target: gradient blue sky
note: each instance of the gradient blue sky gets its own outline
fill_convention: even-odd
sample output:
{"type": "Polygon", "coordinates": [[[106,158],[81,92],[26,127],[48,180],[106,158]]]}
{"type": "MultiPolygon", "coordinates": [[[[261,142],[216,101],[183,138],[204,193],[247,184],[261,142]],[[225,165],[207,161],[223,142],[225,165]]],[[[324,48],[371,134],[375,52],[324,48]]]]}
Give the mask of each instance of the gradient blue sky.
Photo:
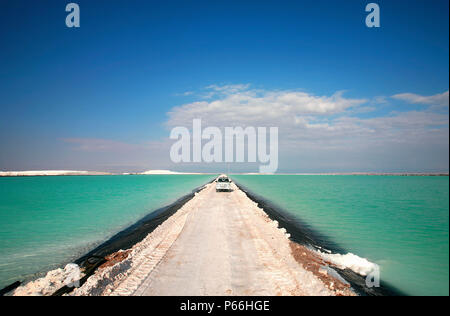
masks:
{"type": "MultiPolygon", "coordinates": [[[[193,109],[205,109],[203,120],[218,125],[284,126],[280,131],[280,172],[385,171],[448,171],[449,146],[448,131],[449,44],[448,1],[376,1],[381,7],[381,29],[370,29],[365,26],[365,5],[371,1],[350,0],[308,1],[134,1],[78,0],[81,11],[81,28],[71,30],[65,26],[65,5],[70,1],[54,0],[26,1],[6,0],[0,3],[0,170],[69,169],[121,171],[136,171],[148,169],[201,170],[221,170],[219,165],[174,165],[170,162],[168,138],[171,126],[189,123],[193,109]],[[293,109],[283,117],[270,115],[260,120],[243,120],[247,109],[234,106],[233,99],[249,100],[259,108],[276,108],[286,95],[294,98],[293,109]],[[347,103],[333,108],[328,114],[304,112],[305,102],[347,103]],[[229,110],[232,121],[217,120],[207,109],[212,102],[223,103],[229,110]],[[332,97],[342,90],[342,97],[332,97]]],[[[253,166],[236,166],[235,171],[255,171],[253,166]]]]}

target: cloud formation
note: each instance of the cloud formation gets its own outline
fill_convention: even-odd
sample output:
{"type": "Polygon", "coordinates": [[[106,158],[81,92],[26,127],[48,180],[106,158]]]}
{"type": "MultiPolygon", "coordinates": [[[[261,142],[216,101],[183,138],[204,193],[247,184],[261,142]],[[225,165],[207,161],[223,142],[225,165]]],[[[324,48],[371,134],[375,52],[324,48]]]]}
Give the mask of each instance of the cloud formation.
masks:
{"type": "MultiPolygon", "coordinates": [[[[404,93],[391,97],[388,103],[384,97],[358,99],[347,97],[343,92],[338,91],[330,95],[316,95],[302,91],[253,89],[248,85],[210,85],[199,95],[194,92],[191,96],[199,100],[172,108],[167,114],[168,118],[165,124],[170,129],[177,126],[192,127],[192,119],[202,119],[203,128],[210,126],[222,127],[274,126],[279,128],[279,172],[353,172],[357,171],[384,172],[403,172],[407,171],[448,172],[449,146],[449,116],[442,106],[448,106],[448,91],[431,96],[422,96],[412,93],[404,93]],[[392,105],[393,100],[400,100],[424,106],[423,110],[395,111],[396,107],[392,105]],[[376,110],[383,108],[381,112],[376,110]]],[[[181,171],[223,171],[230,167],[233,172],[256,172],[258,164],[245,163],[228,165],[192,164],[173,164],[169,158],[169,150],[174,141],[167,139],[136,144],[104,139],[71,138],[63,140],[80,153],[76,160],[84,159],[88,161],[94,156],[111,170],[120,170],[171,169],[181,171]]]]}
{"type": "Polygon", "coordinates": [[[448,91],[430,96],[424,96],[412,93],[405,93],[393,95],[392,98],[414,104],[430,105],[441,106],[449,106],[449,91],[448,91]]]}
{"type": "Polygon", "coordinates": [[[448,113],[433,112],[433,105],[448,105],[448,92],[425,97],[412,93],[405,93],[393,96],[393,99],[422,104],[427,108],[422,111],[392,111],[382,115],[371,112],[387,104],[384,98],[370,99],[356,99],[345,97],[343,92],[339,91],[329,96],[319,96],[304,92],[285,90],[271,90],[251,89],[249,85],[236,85],[218,86],[214,85],[206,88],[211,91],[211,98],[178,106],[168,112],[167,127],[181,126],[190,127],[193,119],[202,119],[203,127],[210,126],[275,126],[279,128],[280,156],[285,158],[280,163],[280,171],[306,170],[315,171],[362,171],[448,170],[448,113]]]}
{"type": "Polygon", "coordinates": [[[343,92],[337,92],[330,96],[317,96],[303,92],[291,91],[269,91],[250,89],[248,85],[236,85],[218,86],[214,85],[206,88],[212,91],[210,96],[216,96],[216,99],[207,101],[199,101],[173,108],[168,114],[169,118],[167,125],[172,126],[184,126],[196,118],[201,118],[210,125],[219,126],[259,124],[264,126],[273,122],[278,124],[285,123],[294,123],[308,115],[317,116],[324,116],[341,113],[345,111],[360,106],[368,101],[363,99],[351,99],[343,97],[343,92]]]}

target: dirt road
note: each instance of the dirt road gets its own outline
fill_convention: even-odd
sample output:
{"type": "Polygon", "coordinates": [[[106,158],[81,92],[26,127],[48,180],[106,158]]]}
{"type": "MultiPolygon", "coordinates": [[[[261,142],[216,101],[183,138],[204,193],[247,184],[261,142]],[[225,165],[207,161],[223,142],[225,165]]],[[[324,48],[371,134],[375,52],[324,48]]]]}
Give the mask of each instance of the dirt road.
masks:
{"type": "Polygon", "coordinates": [[[271,221],[247,196],[233,184],[234,192],[216,192],[214,184],[210,184],[194,198],[196,203],[186,215],[184,225],[176,238],[159,261],[145,278],[131,295],[328,295],[332,293],[313,274],[303,269],[293,258],[285,232],[276,227],[276,222],[271,221]]]}

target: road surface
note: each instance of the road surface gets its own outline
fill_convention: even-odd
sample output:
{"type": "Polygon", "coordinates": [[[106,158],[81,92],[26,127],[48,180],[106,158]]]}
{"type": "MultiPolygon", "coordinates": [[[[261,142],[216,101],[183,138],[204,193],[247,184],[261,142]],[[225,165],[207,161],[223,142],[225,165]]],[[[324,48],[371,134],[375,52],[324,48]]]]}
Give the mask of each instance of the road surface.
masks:
{"type": "Polygon", "coordinates": [[[162,242],[156,248],[160,253],[149,258],[146,263],[133,270],[114,290],[110,291],[110,295],[134,295],[138,296],[157,295],[311,295],[328,295],[332,294],[316,276],[305,270],[293,259],[285,231],[277,228],[277,223],[272,221],[240,190],[233,184],[234,192],[216,192],[213,182],[193,198],[185,213],[178,216],[183,219],[176,229],[171,228],[172,235],[164,237],[162,242]]]}

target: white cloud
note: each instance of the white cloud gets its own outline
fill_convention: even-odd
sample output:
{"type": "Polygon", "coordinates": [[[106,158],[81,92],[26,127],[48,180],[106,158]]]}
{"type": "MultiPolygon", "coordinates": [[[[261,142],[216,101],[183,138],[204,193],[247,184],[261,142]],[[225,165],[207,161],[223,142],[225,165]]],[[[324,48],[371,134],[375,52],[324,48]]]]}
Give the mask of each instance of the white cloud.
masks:
{"type": "Polygon", "coordinates": [[[206,87],[206,89],[211,90],[225,94],[227,94],[236,93],[240,91],[246,90],[251,86],[248,84],[237,84],[233,85],[210,85],[206,87]]]}
{"type": "Polygon", "coordinates": [[[237,85],[219,86],[213,85],[208,88],[220,93],[219,97],[211,101],[200,101],[173,108],[168,114],[169,118],[167,125],[172,126],[185,126],[191,123],[193,119],[200,118],[212,125],[217,126],[258,124],[262,126],[274,124],[295,124],[296,117],[308,115],[329,115],[343,112],[348,109],[355,108],[366,102],[366,100],[345,98],[342,92],[337,92],[330,96],[316,96],[305,92],[291,91],[268,91],[252,89],[248,89],[248,85],[237,85]]]}
{"type": "MultiPolygon", "coordinates": [[[[341,91],[328,96],[319,96],[304,92],[285,90],[268,90],[252,89],[247,85],[233,85],[221,86],[213,85],[208,87],[207,91],[211,92],[212,99],[205,100],[198,95],[199,101],[172,108],[167,114],[168,118],[166,125],[170,128],[176,126],[192,127],[192,119],[201,118],[203,127],[212,126],[222,127],[229,126],[275,126],[279,128],[279,172],[379,171],[448,171],[449,147],[449,115],[440,111],[433,111],[433,105],[443,97],[426,97],[428,107],[422,111],[393,112],[380,116],[370,115],[370,111],[382,107],[385,111],[389,105],[381,99],[354,99],[345,97],[341,91]]],[[[77,150],[77,155],[69,155],[66,160],[74,164],[89,161],[94,157],[99,161],[99,171],[103,165],[134,166],[135,170],[156,169],[170,169],[182,171],[225,170],[228,166],[198,164],[177,165],[170,162],[169,151],[173,141],[166,139],[136,144],[100,139],[65,139],[64,141],[71,144],[71,148],[77,150]]],[[[230,167],[235,171],[257,171],[257,165],[245,164],[234,164],[230,167]]],[[[119,168],[130,170],[128,166],[119,168]]]]}
{"type": "Polygon", "coordinates": [[[422,97],[430,107],[422,111],[392,112],[382,116],[367,115],[367,113],[381,107],[385,109],[390,105],[384,98],[372,99],[354,99],[345,97],[341,91],[329,96],[319,96],[304,92],[285,90],[274,91],[251,89],[246,85],[234,85],[232,86],[210,86],[214,97],[210,100],[202,100],[173,108],[168,114],[167,126],[192,126],[192,119],[201,118],[203,126],[275,126],[279,128],[279,144],[281,160],[279,170],[312,170],[313,166],[321,170],[329,170],[334,167],[352,171],[359,166],[366,171],[386,171],[389,166],[398,170],[424,170],[428,167],[437,169],[448,170],[448,129],[449,119],[447,114],[432,111],[433,104],[443,104],[446,93],[430,97],[422,97]]]}
{"type": "Polygon", "coordinates": [[[430,96],[422,96],[417,94],[411,93],[405,93],[393,95],[392,98],[408,102],[408,103],[417,104],[429,105],[442,106],[449,106],[449,92],[447,89],[447,91],[440,94],[438,94],[430,96]]]}

